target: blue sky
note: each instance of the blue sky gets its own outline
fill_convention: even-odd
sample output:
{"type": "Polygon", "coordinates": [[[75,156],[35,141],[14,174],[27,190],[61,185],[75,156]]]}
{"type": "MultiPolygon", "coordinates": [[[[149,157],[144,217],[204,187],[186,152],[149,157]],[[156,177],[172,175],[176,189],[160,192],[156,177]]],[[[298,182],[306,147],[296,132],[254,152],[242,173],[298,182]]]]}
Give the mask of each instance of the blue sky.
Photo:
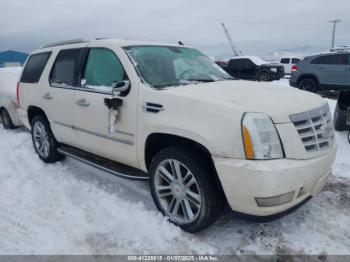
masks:
{"type": "Polygon", "coordinates": [[[325,47],[330,46],[331,28],[330,19],[339,18],[344,20],[338,25],[337,36],[337,45],[350,44],[350,20],[349,15],[350,1],[346,0],[287,0],[246,0],[242,1],[226,0],[178,0],[174,1],[164,0],[40,0],[33,1],[23,0],[0,0],[0,50],[11,49],[17,49],[23,51],[30,51],[43,44],[67,39],[105,37],[158,41],[174,43],[179,40],[196,47],[212,55],[218,54],[229,53],[229,47],[220,26],[221,21],[225,22],[238,48],[245,53],[267,52],[283,48],[292,48],[297,46],[310,45],[325,47]]]}

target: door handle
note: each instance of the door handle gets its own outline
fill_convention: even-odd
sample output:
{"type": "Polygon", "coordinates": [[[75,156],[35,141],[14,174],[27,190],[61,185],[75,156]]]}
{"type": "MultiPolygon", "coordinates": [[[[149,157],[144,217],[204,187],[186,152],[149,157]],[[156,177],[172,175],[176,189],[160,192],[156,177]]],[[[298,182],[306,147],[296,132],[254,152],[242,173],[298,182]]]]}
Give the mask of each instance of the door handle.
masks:
{"type": "Polygon", "coordinates": [[[86,107],[89,106],[89,102],[84,98],[77,100],[76,103],[77,105],[86,107]]]}
{"type": "Polygon", "coordinates": [[[317,69],[321,70],[324,70],[326,68],[323,67],[321,67],[317,69]]]}
{"type": "Polygon", "coordinates": [[[44,99],[50,100],[53,99],[53,96],[49,93],[47,93],[42,96],[44,99]]]}

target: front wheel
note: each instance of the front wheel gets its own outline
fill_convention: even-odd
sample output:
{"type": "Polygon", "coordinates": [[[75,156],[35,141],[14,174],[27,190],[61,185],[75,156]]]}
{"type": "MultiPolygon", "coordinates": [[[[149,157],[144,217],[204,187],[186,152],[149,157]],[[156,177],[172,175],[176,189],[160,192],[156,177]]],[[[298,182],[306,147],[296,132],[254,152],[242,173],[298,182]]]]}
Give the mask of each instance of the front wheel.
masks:
{"type": "Polygon", "coordinates": [[[267,82],[271,81],[271,79],[270,75],[266,72],[262,72],[258,74],[257,80],[263,82],[267,82]]]}
{"type": "Polygon", "coordinates": [[[59,145],[54,136],[51,130],[50,125],[46,118],[42,115],[38,115],[33,118],[32,122],[32,126],[31,130],[34,147],[41,160],[47,163],[52,163],[63,159],[65,157],[59,153],[57,149],[59,145]]]}
{"type": "Polygon", "coordinates": [[[205,168],[205,165],[190,151],[182,148],[171,147],[162,150],[155,156],[151,164],[150,171],[150,186],[153,199],[158,209],[174,223],[179,226],[185,231],[194,233],[206,228],[217,219],[222,213],[225,202],[222,194],[209,168],[205,168]]]}

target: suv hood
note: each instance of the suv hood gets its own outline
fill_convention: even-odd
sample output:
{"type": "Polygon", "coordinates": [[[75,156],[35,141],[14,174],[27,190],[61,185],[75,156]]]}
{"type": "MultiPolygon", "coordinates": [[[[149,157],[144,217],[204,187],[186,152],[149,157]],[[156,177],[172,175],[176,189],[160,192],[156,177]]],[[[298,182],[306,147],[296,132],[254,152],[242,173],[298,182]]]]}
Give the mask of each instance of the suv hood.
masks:
{"type": "Polygon", "coordinates": [[[257,82],[238,80],[226,81],[204,83],[200,83],[166,89],[165,92],[169,92],[175,95],[186,97],[194,100],[207,103],[209,108],[214,108],[216,106],[224,106],[242,113],[247,112],[261,112],[270,116],[275,123],[282,123],[291,122],[290,115],[308,111],[315,108],[321,107],[325,102],[317,95],[290,87],[274,85],[270,83],[257,82]]]}

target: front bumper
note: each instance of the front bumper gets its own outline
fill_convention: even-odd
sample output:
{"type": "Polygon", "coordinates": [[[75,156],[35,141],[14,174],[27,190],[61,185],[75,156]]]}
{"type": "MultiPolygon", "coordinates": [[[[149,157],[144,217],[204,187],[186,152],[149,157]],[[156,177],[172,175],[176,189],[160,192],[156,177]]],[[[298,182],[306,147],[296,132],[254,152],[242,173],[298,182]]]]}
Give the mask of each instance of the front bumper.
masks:
{"type": "MultiPolygon", "coordinates": [[[[217,172],[230,207],[235,211],[256,216],[267,216],[277,214],[289,209],[298,204],[307,198],[319,192],[323,189],[331,170],[332,165],[336,155],[336,146],[328,154],[318,158],[303,160],[283,159],[259,161],[214,157],[214,161],[217,172]],[[287,203],[269,206],[258,206],[257,199],[269,199],[284,195],[293,191],[291,199],[287,203]]],[[[286,198],[282,198],[284,202],[286,198]]]]}
{"type": "Polygon", "coordinates": [[[285,77],[285,73],[283,72],[271,72],[271,76],[272,80],[278,80],[284,77],[285,77]]]}

